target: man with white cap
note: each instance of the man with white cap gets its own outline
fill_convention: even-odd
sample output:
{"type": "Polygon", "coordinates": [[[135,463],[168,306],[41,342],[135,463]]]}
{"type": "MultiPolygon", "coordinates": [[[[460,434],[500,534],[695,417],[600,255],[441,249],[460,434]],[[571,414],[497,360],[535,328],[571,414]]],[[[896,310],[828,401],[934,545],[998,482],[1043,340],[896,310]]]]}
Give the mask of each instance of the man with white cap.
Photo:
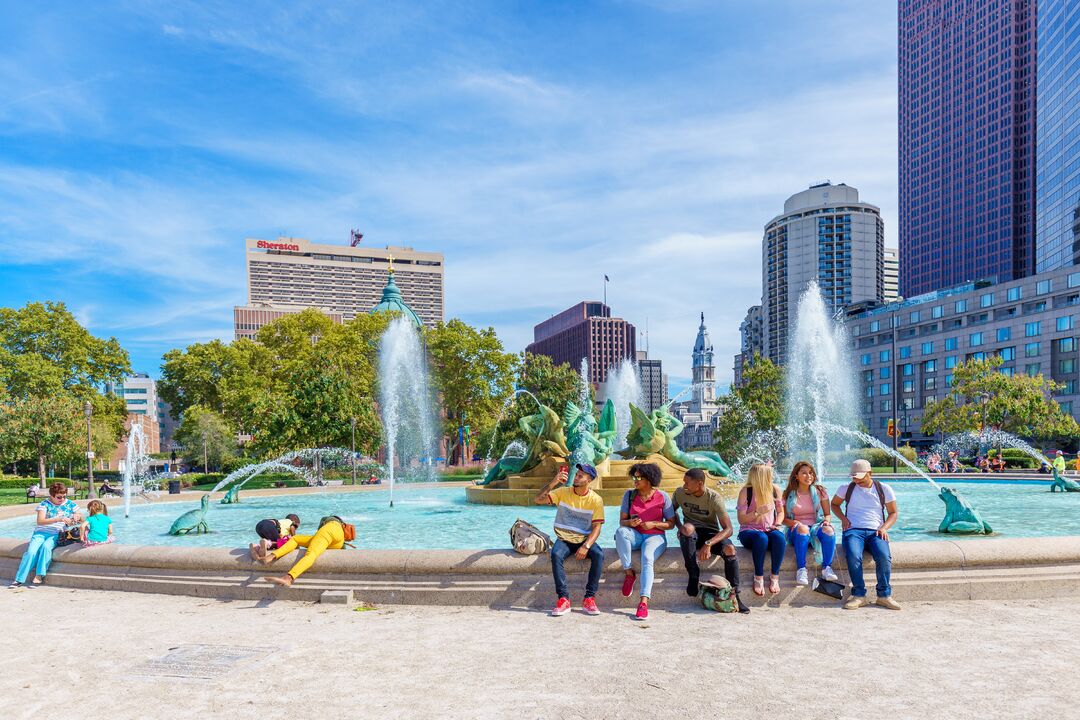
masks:
{"type": "Polygon", "coordinates": [[[831,502],[833,513],[840,519],[843,529],[842,543],[852,587],[851,597],[842,607],[849,610],[857,609],[869,603],[863,575],[863,554],[868,550],[874,559],[877,579],[877,605],[898,611],[902,608],[891,596],[891,558],[888,531],[897,521],[898,512],[895,494],[890,486],[873,479],[870,462],[859,458],[851,464],[851,482],[840,486],[831,502]]]}

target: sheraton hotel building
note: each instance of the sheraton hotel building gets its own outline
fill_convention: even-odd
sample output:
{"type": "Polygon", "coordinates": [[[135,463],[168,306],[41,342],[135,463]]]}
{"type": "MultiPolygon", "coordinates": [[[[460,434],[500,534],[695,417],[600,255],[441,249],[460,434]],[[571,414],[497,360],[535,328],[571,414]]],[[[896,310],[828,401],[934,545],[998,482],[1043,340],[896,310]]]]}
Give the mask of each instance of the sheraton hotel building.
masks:
{"type": "Polygon", "coordinates": [[[372,247],[320,244],[297,238],[279,238],[275,240],[246,239],[246,254],[248,301],[246,305],[234,307],[234,333],[236,338],[254,337],[259,328],[278,318],[310,308],[318,309],[339,323],[368,312],[378,303],[387,285],[390,271],[404,301],[427,327],[431,327],[444,320],[444,259],[442,253],[420,252],[408,247],[372,247]]]}

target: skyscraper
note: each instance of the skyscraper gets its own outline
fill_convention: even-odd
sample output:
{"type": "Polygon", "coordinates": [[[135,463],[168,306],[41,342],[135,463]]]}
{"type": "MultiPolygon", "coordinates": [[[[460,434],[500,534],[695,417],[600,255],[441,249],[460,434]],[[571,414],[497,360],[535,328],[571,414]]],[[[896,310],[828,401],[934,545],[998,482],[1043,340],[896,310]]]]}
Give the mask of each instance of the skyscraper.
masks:
{"type": "Polygon", "coordinates": [[[898,251],[894,248],[885,248],[883,261],[884,265],[884,289],[883,302],[887,303],[895,301],[899,299],[899,262],[898,251]]]}
{"type": "Polygon", "coordinates": [[[1038,0],[1038,34],[1036,184],[1036,269],[1040,272],[1080,263],[1080,132],[1080,4],[1073,0],[1038,0]]]}
{"type": "Polygon", "coordinates": [[[910,297],[970,280],[992,276],[1002,282],[1032,274],[1035,262],[1034,240],[1036,37],[1036,0],[900,0],[898,30],[899,62],[899,211],[900,289],[903,296],[910,297]]]}
{"type": "Polygon", "coordinates": [[[817,281],[827,306],[834,311],[860,301],[882,299],[884,291],[883,261],[884,247],[884,227],[878,207],[860,201],[858,190],[842,183],[837,185],[825,182],[793,195],[785,201],[783,213],[770,220],[765,226],[762,251],[762,333],[765,356],[774,362],[782,364],[787,360],[789,322],[794,322],[797,302],[812,280],[817,281]]]}
{"type": "Polygon", "coordinates": [[[636,331],[632,324],[623,319],[611,317],[611,308],[599,301],[586,301],[577,304],[534,326],[534,341],[525,350],[530,353],[549,356],[556,364],[569,363],[574,370],[578,370],[582,359],[587,359],[589,367],[589,381],[595,385],[602,383],[607,379],[607,371],[624,359],[634,359],[636,354],[636,331]]]}
{"type": "Polygon", "coordinates": [[[743,368],[745,364],[752,361],[755,355],[764,355],[763,336],[762,305],[754,305],[748,309],[745,317],[740,326],[740,352],[735,357],[733,370],[734,374],[733,384],[740,387],[743,383],[743,368]]]}

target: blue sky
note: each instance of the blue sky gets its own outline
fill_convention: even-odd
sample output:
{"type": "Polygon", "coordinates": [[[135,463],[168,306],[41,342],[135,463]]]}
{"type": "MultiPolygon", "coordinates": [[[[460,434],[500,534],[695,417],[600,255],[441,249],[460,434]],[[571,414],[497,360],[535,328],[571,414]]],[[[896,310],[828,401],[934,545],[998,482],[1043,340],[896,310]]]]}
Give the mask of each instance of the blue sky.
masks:
{"type": "Polygon", "coordinates": [[[894,3],[858,1],[728,1],[326,3],[198,2],[25,3],[1,0],[0,50],[0,305],[17,306],[31,300],[62,299],[97,335],[115,335],[132,354],[134,369],[157,375],[164,350],[231,334],[231,307],[245,302],[243,238],[287,235],[343,244],[356,226],[371,245],[405,245],[446,253],[446,314],[496,328],[510,350],[523,349],[535,323],[585,297],[600,297],[604,272],[611,277],[607,298],[617,314],[650,331],[651,354],[662,359],[675,387],[687,376],[699,312],[706,312],[721,381],[728,383],[742,315],[760,298],[760,235],[787,196],[825,178],[853,185],[883,210],[888,244],[896,244],[896,24],[894,3]]]}

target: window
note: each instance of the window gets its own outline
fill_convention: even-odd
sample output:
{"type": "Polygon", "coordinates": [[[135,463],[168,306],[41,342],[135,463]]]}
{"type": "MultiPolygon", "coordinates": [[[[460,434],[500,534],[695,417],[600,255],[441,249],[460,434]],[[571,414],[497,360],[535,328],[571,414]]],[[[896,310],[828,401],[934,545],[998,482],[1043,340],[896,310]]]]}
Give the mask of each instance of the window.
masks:
{"type": "Polygon", "coordinates": [[[1012,302],[1020,300],[1022,295],[1022,288],[1019,286],[1018,286],[1007,289],[1007,301],[1012,302]]]}
{"type": "Polygon", "coordinates": [[[996,338],[998,342],[1003,342],[1011,340],[1011,327],[1003,327],[997,329],[996,338]]]}
{"type": "Polygon", "coordinates": [[[860,364],[864,366],[871,364],[871,354],[863,354],[860,358],[860,364]]]}
{"type": "Polygon", "coordinates": [[[1041,321],[1036,321],[1032,322],[1025,323],[1025,337],[1034,337],[1041,334],[1041,321]]]}
{"type": "Polygon", "coordinates": [[[1059,360],[1059,372],[1063,374],[1067,374],[1075,372],[1075,359],[1070,358],[1066,359],[1059,360]]]}
{"type": "Polygon", "coordinates": [[[953,383],[953,375],[950,374],[945,376],[945,386],[947,387],[951,387],[953,383]]]}
{"type": "Polygon", "coordinates": [[[958,356],[947,356],[945,359],[945,368],[950,369],[954,368],[957,364],[958,360],[958,356]]]}
{"type": "Polygon", "coordinates": [[[1015,347],[1007,347],[999,350],[998,353],[1001,358],[1006,362],[1010,361],[1014,361],[1016,357],[1015,347]]]}
{"type": "Polygon", "coordinates": [[[879,369],[879,375],[880,379],[889,379],[891,374],[891,369],[888,367],[883,367],[879,369]]]}
{"type": "Polygon", "coordinates": [[[914,365],[909,363],[902,366],[902,376],[912,376],[914,373],[914,365]]]}
{"type": "Polygon", "coordinates": [[[1041,344],[1038,342],[1033,342],[1025,344],[1025,352],[1024,350],[1025,357],[1036,357],[1040,355],[1041,349],[1041,344]]]}
{"type": "Polygon", "coordinates": [[[923,363],[923,369],[924,373],[932,373],[936,372],[937,365],[935,360],[928,360],[923,363]]]}
{"type": "Polygon", "coordinates": [[[983,344],[983,332],[973,333],[969,335],[969,346],[974,347],[979,346],[983,344]]]}
{"type": "Polygon", "coordinates": [[[943,317],[943,306],[936,306],[931,309],[931,317],[935,319],[943,317]]]}
{"type": "Polygon", "coordinates": [[[891,394],[891,383],[882,383],[879,388],[879,394],[882,396],[887,396],[891,394]]]}
{"type": "Polygon", "coordinates": [[[864,373],[864,382],[872,382],[874,378],[874,374],[873,370],[866,370],[864,373]]]}
{"type": "Polygon", "coordinates": [[[1069,395],[1076,394],[1077,382],[1074,378],[1063,382],[1063,388],[1059,394],[1069,395]]]}
{"type": "MultiPolygon", "coordinates": [[[[880,407],[882,412],[891,412],[891,399],[880,400],[880,407]]],[[[888,419],[883,418],[883,422],[888,419]]],[[[887,426],[887,422],[884,426],[883,427],[887,426]]]]}
{"type": "Polygon", "coordinates": [[[1061,338],[1058,342],[1059,351],[1065,353],[1076,351],[1076,338],[1061,338]]]}
{"type": "Polygon", "coordinates": [[[933,354],[934,350],[933,345],[934,347],[934,342],[926,342],[922,343],[921,350],[921,355],[928,355],[933,354]]]}
{"type": "Polygon", "coordinates": [[[1062,410],[1065,414],[1072,415],[1072,408],[1073,404],[1072,401],[1066,401],[1064,402],[1060,402],[1059,404],[1062,410]]]}
{"type": "Polygon", "coordinates": [[[979,352],[971,353],[969,357],[972,360],[984,360],[986,357],[986,352],[979,352]]]}
{"type": "Polygon", "coordinates": [[[1000,373],[1006,376],[1013,376],[1015,373],[1015,368],[1010,366],[1011,367],[1002,367],[998,369],[1000,373]]]}
{"type": "Polygon", "coordinates": [[[1063,316],[1056,319],[1056,331],[1065,331],[1073,329],[1073,316],[1063,316]]]}
{"type": "Polygon", "coordinates": [[[906,394],[914,391],[914,380],[903,380],[903,390],[906,394]]]}
{"type": "Polygon", "coordinates": [[[125,401],[129,405],[146,405],[148,400],[144,399],[129,399],[125,401]]]}
{"type": "Polygon", "coordinates": [[[1042,280],[1037,282],[1036,289],[1036,294],[1039,295],[1050,293],[1052,289],[1052,281],[1048,279],[1046,280],[1042,280]]]}
{"type": "Polygon", "coordinates": [[[865,390],[866,397],[871,398],[874,396],[874,386],[872,385],[868,385],[865,390]]]}
{"type": "Polygon", "coordinates": [[[869,323],[869,332],[878,332],[880,328],[880,321],[876,320],[869,323]]]}
{"type": "Polygon", "coordinates": [[[890,361],[891,357],[891,352],[888,350],[883,350],[879,352],[879,362],[886,362],[890,361]]]}
{"type": "Polygon", "coordinates": [[[909,323],[914,324],[920,322],[920,311],[912,311],[909,316],[909,323]]]}
{"type": "Polygon", "coordinates": [[[911,356],[911,346],[902,346],[899,351],[899,358],[903,359],[911,356]]]}
{"type": "Polygon", "coordinates": [[[901,409],[908,410],[913,410],[915,407],[915,401],[913,397],[907,397],[903,398],[900,405],[901,409]]]}
{"type": "Polygon", "coordinates": [[[980,296],[980,307],[985,308],[993,306],[993,293],[987,293],[980,296]]]}
{"type": "Polygon", "coordinates": [[[967,299],[956,300],[954,307],[955,313],[959,314],[967,311],[967,299]]]}
{"type": "Polygon", "coordinates": [[[1080,286],[1080,272],[1069,274],[1067,278],[1067,284],[1068,288],[1072,288],[1080,286]]]}
{"type": "Polygon", "coordinates": [[[928,377],[924,379],[924,390],[932,390],[936,389],[936,377],[928,377]]]}
{"type": "Polygon", "coordinates": [[[947,351],[954,351],[958,349],[958,338],[954,337],[950,338],[946,338],[944,342],[944,349],[947,351]]]}
{"type": "Polygon", "coordinates": [[[1041,363],[1030,363],[1025,365],[1025,371],[1027,375],[1031,376],[1035,376],[1040,374],[1041,370],[1041,363]]]}

